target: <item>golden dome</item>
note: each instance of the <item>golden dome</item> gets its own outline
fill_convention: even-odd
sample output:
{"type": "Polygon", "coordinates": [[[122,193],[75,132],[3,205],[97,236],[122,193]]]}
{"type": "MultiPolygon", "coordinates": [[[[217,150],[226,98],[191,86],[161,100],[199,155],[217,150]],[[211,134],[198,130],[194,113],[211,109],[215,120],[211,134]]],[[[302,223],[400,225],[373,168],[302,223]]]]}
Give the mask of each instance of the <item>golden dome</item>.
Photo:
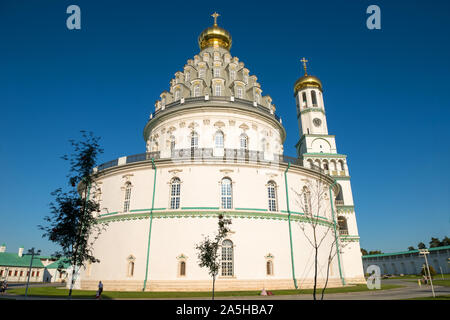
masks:
{"type": "Polygon", "coordinates": [[[214,18],[214,25],[205,29],[200,35],[198,39],[198,43],[201,51],[202,50],[208,47],[221,47],[230,50],[232,43],[232,39],[230,33],[226,30],[222,28],[217,25],[217,17],[219,16],[216,12],[212,15],[214,18]]]}
{"type": "Polygon", "coordinates": [[[322,92],[322,84],[320,80],[316,77],[311,75],[306,74],[300,78],[295,82],[294,89],[294,94],[295,94],[300,90],[306,87],[312,87],[319,88],[322,92]]]}
{"type": "Polygon", "coordinates": [[[304,58],[304,57],[300,60],[303,64],[303,66],[305,74],[295,82],[294,87],[294,95],[296,95],[298,91],[306,87],[312,87],[319,88],[322,92],[322,84],[320,80],[317,77],[310,75],[307,74],[307,67],[306,63],[309,61],[304,58]]]}

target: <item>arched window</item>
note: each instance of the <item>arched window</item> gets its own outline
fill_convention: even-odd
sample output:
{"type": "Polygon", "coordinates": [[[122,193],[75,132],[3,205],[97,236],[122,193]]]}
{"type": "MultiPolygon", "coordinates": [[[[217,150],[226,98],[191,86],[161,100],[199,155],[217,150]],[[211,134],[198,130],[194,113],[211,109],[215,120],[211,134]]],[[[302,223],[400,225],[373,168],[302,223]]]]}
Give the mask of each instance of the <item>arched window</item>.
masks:
{"type": "Polygon", "coordinates": [[[173,153],[175,149],[176,145],[175,138],[173,135],[170,138],[170,149],[171,153],[173,153]]]}
{"type": "Polygon", "coordinates": [[[200,95],[200,85],[195,85],[194,88],[194,95],[192,96],[196,97],[199,97],[200,95]]]}
{"type": "Polygon", "coordinates": [[[135,276],[134,275],[135,259],[133,255],[131,255],[127,258],[128,264],[128,268],[127,273],[129,277],[135,276]]]}
{"type": "Polygon", "coordinates": [[[123,211],[126,212],[128,212],[130,207],[131,189],[131,183],[128,182],[125,187],[125,192],[124,207],[123,211]]]}
{"type": "Polygon", "coordinates": [[[214,77],[220,77],[220,69],[218,68],[214,68],[214,77]]]}
{"type": "Polygon", "coordinates": [[[186,71],[185,76],[185,82],[191,81],[190,80],[190,72],[188,71],[186,71]]]}
{"type": "Polygon", "coordinates": [[[240,135],[240,148],[243,150],[248,150],[248,136],[244,133],[240,135]]]}
{"type": "Polygon", "coordinates": [[[224,240],[222,243],[222,258],[221,256],[222,266],[221,271],[222,271],[221,275],[224,276],[233,276],[233,245],[232,241],[228,240],[224,240]]]}
{"type": "Polygon", "coordinates": [[[132,261],[130,262],[129,263],[129,276],[133,276],[134,274],[134,262],[132,261]]]}
{"type": "Polygon", "coordinates": [[[198,148],[198,134],[196,132],[192,132],[190,138],[191,144],[190,142],[191,148],[192,149],[198,148]]]}
{"type": "Polygon", "coordinates": [[[224,137],[223,132],[219,130],[219,131],[216,132],[215,137],[215,147],[218,148],[224,148],[224,137]]]}
{"type": "Polygon", "coordinates": [[[180,98],[180,90],[177,89],[175,92],[175,101],[179,100],[180,98]]]}
{"type": "Polygon", "coordinates": [[[221,204],[223,209],[231,209],[232,207],[232,183],[231,179],[227,178],[223,178],[221,182],[221,204]]]}
{"type": "Polygon", "coordinates": [[[316,93],[313,89],[313,91],[311,91],[311,98],[313,107],[317,107],[317,102],[316,93]]]}
{"type": "Polygon", "coordinates": [[[340,235],[348,235],[348,230],[347,221],[345,217],[340,216],[339,218],[338,216],[338,221],[339,231],[340,235]]]}
{"type": "Polygon", "coordinates": [[[337,195],[335,199],[336,200],[336,204],[343,204],[344,200],[343,197],[342,186],[339,184],[338,183],[339,190],[337,195]]]}
{"type": "Polygon", "coordinates": [[[215,96],[221,96],[221,86],[220,84],[216,84],[214,88],[215,88],[215,96]]]}
{"type": "Polygon", "coordinates": [[[344,162],[341,160],[339,160],[339,168],[341,171],[345,171],[344,162]]]}
{"type": "Polygon", "coordinates": [[[266,262],[266,274],[269,275],[273,275],[273,262],[270,260],[266,262]]]}
{"type": "Polygon", "coordinates": [[[268,184],[267,188],[268,192],[268,205],[269,211],[277,211],[276,189],[276,185],[275,182],[271,181],[268,184]]]}
{"type": "Polygon", "coordinates": [[[303,92],[302,95],[303,106],[306,107],[307,107],[307,97],[305,92],[303,92]]]}
{"type": "Polygon", "coordinates": [[[261,150],[262,152],[266,152],[266,143],[267,145],[266,140],[264,137],[261,141],[261,150]]]}
{"type": "Polygon", "coordinates": [[[180,267],[179,271],[180,269],[179,275],[181,276],[185,276],[186,274],[186,263],[185,261],[181,261],[180,263],[180,267]]]}
{"type": "Polygon", "coordinates": [[[199,71],[199,76],[198,74],[199,78],[203,78],[205,75],[205,69],[204,68],[200,68],[199,71]]]}
{"type": "Polygon", "coordinates": [[[173,178],[171,182],[170,201],[170,208],[173,209],[179,209],[180,205],[180,179],[178,178],[173,178]]]}

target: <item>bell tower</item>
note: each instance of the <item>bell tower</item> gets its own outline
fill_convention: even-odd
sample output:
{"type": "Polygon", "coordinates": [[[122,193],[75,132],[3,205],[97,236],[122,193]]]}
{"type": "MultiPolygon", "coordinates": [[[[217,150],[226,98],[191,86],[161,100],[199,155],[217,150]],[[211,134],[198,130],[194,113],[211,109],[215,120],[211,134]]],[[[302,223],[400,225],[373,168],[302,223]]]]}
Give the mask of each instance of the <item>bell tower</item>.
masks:
{"type": "Polygon", "coordinates": [[[295,82],[294,89],[294,95],[296,100],[297,110],[297,116],[301,137],[300,142],[296,145],[298,155],[301,156],[306,153],[337,153],[334,136],[328,135],[328,131],[323,96],[322,82],[316,77],[307,73],[307,60],[303,57],[300,61],[303,63],[304,75],[295,82]]]}

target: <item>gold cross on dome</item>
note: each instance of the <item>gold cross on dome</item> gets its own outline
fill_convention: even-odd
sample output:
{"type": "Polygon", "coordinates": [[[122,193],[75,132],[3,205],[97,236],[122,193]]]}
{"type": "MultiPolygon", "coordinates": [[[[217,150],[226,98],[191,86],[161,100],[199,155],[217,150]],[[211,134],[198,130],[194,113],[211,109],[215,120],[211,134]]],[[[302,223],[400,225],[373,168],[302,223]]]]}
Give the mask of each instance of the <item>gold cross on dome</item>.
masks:
{"type": "Polygon", "coordinates": [[[214,19],[214,25],[217,26],[217,17],[218,17],[221,15],[216,12],[215,12],[211,15],[214,19]]]}
{"type": "Polygon", "coordinates": [[[304,57],[300,60],[303,64],[304,70],[305,71],[305,75],[307,75],[307,68],[306,63],[309,61],[304,58],[306,57],[304,57]]]}

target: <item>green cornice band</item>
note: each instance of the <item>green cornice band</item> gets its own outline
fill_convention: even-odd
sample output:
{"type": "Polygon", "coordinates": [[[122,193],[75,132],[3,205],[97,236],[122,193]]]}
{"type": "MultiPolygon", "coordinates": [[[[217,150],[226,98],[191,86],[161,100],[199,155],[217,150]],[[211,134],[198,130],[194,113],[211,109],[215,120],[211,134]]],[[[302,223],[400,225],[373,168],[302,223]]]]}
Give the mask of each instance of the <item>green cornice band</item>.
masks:
{"type": "MultiPolygon", "coordinates": [[[[251,212],[247,211],[225,211],[221,210],[189,211],[188,210],[182,211],[164,211],[154,212],[156,210],[153,210],[153,217],[157,219],[174,218],[206,218],[215,217],[221,214],[236,218],[263,219],[279,220],[284,221],[288,220],[288,215],[258,211],[251,212]]],[[[135,220],[149,219],[150,215],[150,212],[143,212],[139,213],[133,213],[117,214],[113,216],[107,216],[103,215],[97,219],[98,223],[135,220]]],[[[301,222],[309,222],[310,219],[301,214],[291,215],[291,220],[301,222]]],[[[320,217],[317,220],[318,224],[326,226],[334,223],[320,217]]]]}

